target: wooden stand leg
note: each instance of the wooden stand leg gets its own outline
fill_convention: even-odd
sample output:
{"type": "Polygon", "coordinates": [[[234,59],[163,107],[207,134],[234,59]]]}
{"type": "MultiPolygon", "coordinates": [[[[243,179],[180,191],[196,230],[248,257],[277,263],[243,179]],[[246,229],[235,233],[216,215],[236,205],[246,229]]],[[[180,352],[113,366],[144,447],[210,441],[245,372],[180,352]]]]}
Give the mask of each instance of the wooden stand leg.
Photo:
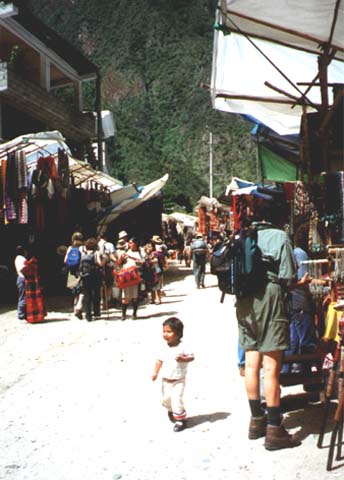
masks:
{"type": "Polygon", "coordinates": [[[342,408],[340,424],[339,423],[338,436],[338,442],[336,460],[338,461],[342,459],[342,452],[343,434],[343,427],[344,413],[343,408],[342,408]]]}
{"type": "Polygon", "coordinates": [[[341,456],[341,447],[343,432],[343,417],[344,395],[344,390],[342,390],[339,400],[335,415],[335,425],[331,437],[330,446],[327,464],[327,470],[329,471],[332,469],[334,453],[335,448],[337,440],[337,433],[338,435],[338,439],[336,460],[340,460],[341,456]]]}
{"type": "Polygon", "coordinates": [[[325,431],[330,409],[331,399],[333,392],[335,378],[337,369],[338,361],[335,361],[333,366],[330,371],[328,380],[325,393],[325,401],[324,414],[322,423],[317,444],[317,448],[322,448],[325,431]]]}
{"type": "Polygon", "coordinates": [[[344,406],[344,353],[343,338],[341,338],[340,359],[340,371],[338,383],[338,388],[339,394],[338,403],[335,414],[335,425],[331,437],[327,466],[328,471],[332,469],[334,453],[335,447],[337,442],[337,449],[336,460],[341,459],[341,455],[343,436],[343,428],[344,406]]]}

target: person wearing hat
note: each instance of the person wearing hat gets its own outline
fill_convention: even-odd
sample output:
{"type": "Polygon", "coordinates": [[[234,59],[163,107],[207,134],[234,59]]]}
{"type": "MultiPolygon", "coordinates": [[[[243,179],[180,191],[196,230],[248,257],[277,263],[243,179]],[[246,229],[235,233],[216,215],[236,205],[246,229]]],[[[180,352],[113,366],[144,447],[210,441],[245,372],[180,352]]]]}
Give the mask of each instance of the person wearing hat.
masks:
{"type": "Polygon", "coordinates": [[[118,237],[118,242],[120,241],[124,241],[125,243],[125,249],[126,251],[129,247],[128,243],[129,237],[128,233],[124,230],[123,230],[119,232],[118,237]]]}
{"type": "Polygon", "coordinates": [[[158,245],[162,245],[163,244],[163,240],[159,237],[161,236],[155,235],[154,235],[151,240],[154,244],[158,245]]]}
{"type": "MultiPolygon", "coordinates": [[[[125,240],[121,239],[117,241],[115,252],[110,257],[114,263],[114,270],[119,271],[121,268],[121,264],[119,260],[124,253],[125,253],[127,248],[127,244],[125,240]]],[[[113,297],[115,305],[116,306],[120,306],[121,309],[122,307],[122,293],[120,289],[117,287],[115,276],[114,278],[113,293],[113,297]]]]}
{"type": "Polygon", "coordinates": [[[207,256],[208,250],[206,242],[204,240],[202,233],[198,232],[195,237],[191,244],[191,248],[193,264],[193,272],[195,279],[197,288],[205,288],[205,272],[207,256]]]}
{"type": "MultiPolygon", "coordinates": [[[[128,250],[117,250],[117,266],[118,270],[125,269],[134,266],[140,268],[144,262],[144,260],[141,254],[139,247],[138,240],[134,237],[129,240],[129,246],[128,250]]],[[[136,284],[131,286],[125,287],[121,289],[120,294],[122,306],[122,320],[126,320],[126,315],[127,309],[130,303],[131,303],[133,307],[133,311],[132,316],[135,320],[137,317],[137,312],[139,305],[139,291],[140,285],[136,284]]]]}
{"type": "Polygon", "coordinates": [[[161,270],[160,278],[161,290],[161,295],[165,295],[165,293],[163,289],[164,281],[163,274],[165,269],[166,271],[167,267],[167,263],[168,251],[167,246],[163,241],[160,236],[156,235],[154,235],[151,239],[151,241],[155,247],[157,254],[158,261],[160,270],[161,270]]]}

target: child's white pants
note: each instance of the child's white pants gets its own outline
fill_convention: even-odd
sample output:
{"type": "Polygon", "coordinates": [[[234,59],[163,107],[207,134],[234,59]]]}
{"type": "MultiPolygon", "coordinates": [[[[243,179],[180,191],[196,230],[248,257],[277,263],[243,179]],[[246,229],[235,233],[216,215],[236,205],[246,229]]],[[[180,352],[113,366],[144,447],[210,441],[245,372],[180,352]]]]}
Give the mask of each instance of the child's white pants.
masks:
{"type": "Polygon", "coordinates": [[[162,379],[162,405],[172,412],[175,420],[182,420],[186,418],[186,413],[184,408],[183,397],[185,386],[185,378],[175,380],[170,380],[162,379]]]}

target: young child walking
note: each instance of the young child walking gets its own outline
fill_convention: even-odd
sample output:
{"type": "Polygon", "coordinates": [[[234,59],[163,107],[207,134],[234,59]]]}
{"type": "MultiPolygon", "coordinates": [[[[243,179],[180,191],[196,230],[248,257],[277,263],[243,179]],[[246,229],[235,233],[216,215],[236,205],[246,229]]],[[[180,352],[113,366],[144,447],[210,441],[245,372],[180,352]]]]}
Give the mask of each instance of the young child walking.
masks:
{"type": "Polygon", "coordinates": [[[156,361],[152,381],[156,380],[161,369],[162,385],[162,403],[168,410],[168,416],[171,421],[175,423],[173,430],[178,433],[186,428],[186,412],[184,408],[183,396],[188,363],[194,360],[194,355],[187,350],[182,341],[184,326],[181,320],[175,317],[170,317],[163,322],[163,338],[166,342],[161,351],[156,361]]]}

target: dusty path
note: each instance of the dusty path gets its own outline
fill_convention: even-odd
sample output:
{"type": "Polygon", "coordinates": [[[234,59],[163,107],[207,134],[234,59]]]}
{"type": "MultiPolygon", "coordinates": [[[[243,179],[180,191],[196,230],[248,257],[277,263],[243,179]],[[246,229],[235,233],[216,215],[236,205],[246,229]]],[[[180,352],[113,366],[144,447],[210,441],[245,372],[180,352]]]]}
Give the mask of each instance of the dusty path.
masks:
{"type": "MultiPolygon", "coordinates": [[[[344,467],[326,473],[327,448],[319,450],[316,446],[322,410],[320,403],[287,414],[286,426],[300,433],[304,443],[299,448],[268,453],[263,446],[263,439],[252,441],[247,440],[248,411],[243,382],[236,368],[237,329],[232,300],[228,296],[223,304],[219,304],[219,293],[212,275],[206,277],[207,289],[195,290],[191,271],[172,266],[168,274],[167,295],[162,306],[148,305],[139,309],[139,319],[121,322],[119,310],[110,310],[110,316],[91,323],[75,319],[70,312],[68,303],[54,312],[51,301],[47,323],[32,325],[18,323],[14,309],[0,314],[0,480],[226,480],[230,479],[251,480],[307,480],[344,478],[344,467]],[[169,315],[178,315],[185,323],[185,339],[194,346],[196,361],[190,365],[185,399],[189,417],[189,429],[175,434],[165,412],[160,405],[160,382],[151,382],[151,376],[161,333],[161,322],[169,315]]],[[[324,443],[328,446],[328,432],[324,443]]]]}

